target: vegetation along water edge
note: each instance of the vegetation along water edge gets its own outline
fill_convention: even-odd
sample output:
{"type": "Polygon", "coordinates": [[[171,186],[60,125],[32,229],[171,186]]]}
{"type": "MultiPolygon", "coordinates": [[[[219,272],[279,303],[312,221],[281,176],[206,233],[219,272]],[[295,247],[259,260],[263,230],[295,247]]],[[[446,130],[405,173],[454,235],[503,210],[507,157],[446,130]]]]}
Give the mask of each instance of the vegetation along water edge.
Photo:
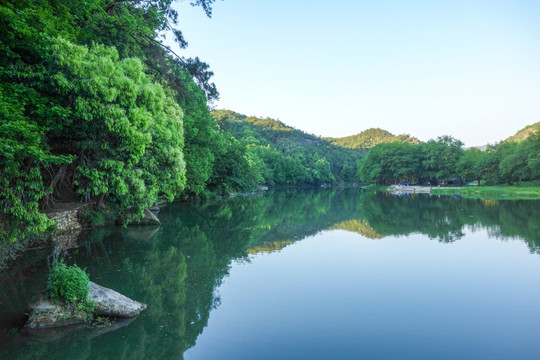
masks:
{"type": "Polygon", "coordinates": [[[540,199],[540,186],[536,185],[523,185],[519,186],[498,185],[494,186],[476,186],[454,187],[448,187],[434,188],[431,190],[431,194],[438,195],[458,195],[465,198],[476,199],[508,200],[533,200],[540,199]]]}

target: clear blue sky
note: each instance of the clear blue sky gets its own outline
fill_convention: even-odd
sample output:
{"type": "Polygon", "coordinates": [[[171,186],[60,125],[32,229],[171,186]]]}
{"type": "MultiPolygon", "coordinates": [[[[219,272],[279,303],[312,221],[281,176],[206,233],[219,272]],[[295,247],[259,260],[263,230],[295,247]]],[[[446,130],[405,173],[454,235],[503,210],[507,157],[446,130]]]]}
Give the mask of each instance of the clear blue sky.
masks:
{"type": "Polygon", "coordinates": [[[425,141],[441,135],[451,135],[472,146],[498,142],[527,125],[540,121],[540,1],[498,0],[482,1],[469,0],[435,1],[384,1],[231,0],[217,1],[213,7],[213,17],[208,19],[201,8],[189,6],[188,0],[175,4],[180,14],[179,26],[189,43],[188,50],[178,50],[181,55],[189,57],[198,56],[210,65],[215,74],[214,80],[222,97],[215,108],[233,110],[244,114],[278,119],[291,126],[316,135],[339,137],[355,134],[369,128],[378,127],[396,134],[408,133],[425,141]]]}

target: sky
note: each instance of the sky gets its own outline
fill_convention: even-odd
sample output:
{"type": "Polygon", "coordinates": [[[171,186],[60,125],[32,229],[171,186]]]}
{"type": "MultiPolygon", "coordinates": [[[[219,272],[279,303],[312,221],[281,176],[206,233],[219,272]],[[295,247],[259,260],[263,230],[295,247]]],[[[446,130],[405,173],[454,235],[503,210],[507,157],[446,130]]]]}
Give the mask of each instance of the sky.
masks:
{"type": "Polygon", "coordinates": [[[499,142],[526,126],[540,121],[540,1],[498,0],[407,1],[403,0],[352,1],[282,0],[219,0],[213,4],[212,18],[207,18],[202,8],[190,6],[187,0],[174,4],[179,13],[179,28],[190,45],[184,50],[176,49],[179,55],[199,58],[210,65],[215,74],[213,79],[220,93],[220,100],[213,105],[218,109],[228,109],[250,116],[269,117],[309,133],[327,137],[340,137],[356,134],[369,128],[381,128],[395,134],[408,134],[425,141],[444,135],[450,135],[464,142],[466,146],[477,146],[499,142]]]}

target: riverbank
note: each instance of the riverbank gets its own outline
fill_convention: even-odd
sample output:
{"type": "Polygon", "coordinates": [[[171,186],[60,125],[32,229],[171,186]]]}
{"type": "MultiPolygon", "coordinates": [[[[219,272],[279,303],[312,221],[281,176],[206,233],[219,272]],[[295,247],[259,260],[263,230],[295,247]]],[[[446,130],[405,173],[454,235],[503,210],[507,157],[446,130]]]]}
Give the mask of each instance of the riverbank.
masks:
{"type": "Polygon", "coordinates": [[[506,200],[536,200],[540,199],[540,186],[518,186],[498,185],[496,186],[473,186],[432,188],[431,194],[436,195],[459,195],[465,198],[474,199],[506,200]]]}
{"type": "Polygon", "coordinates": [[[362,189],[379,191],[382,192],[389,192],[395,194],[418,194],[422,193],[425,194],[429,194],[431,188],[428,186],[414,185],[410,185],[406,186],[397,184],[395,185],[373,185],[361,186],[362,189]]]}
{"type": "Polygon", "coordinates": [[[431,189],[429,186],[410,185],[406,186],[402,185],[393,185],[388,188],[388,192],[389,191],[393,193],[398,193],[411,194],[420,193],[429,194],[431,189]]]}
{"type": "Polygon", "coordinates": [[[540,186],[532,185],[508,186],[510,185],[482,186],[464,186],[442,187],[434,187],[415,185],[409,186],[393,185],[389,186],[379,185],[369,185],[362,188],[377,191],[384,191],[396,194],[415,194],[450,195],[458,195],[464,198],[473,199],[500,200],[540,200],[540,186]]]}

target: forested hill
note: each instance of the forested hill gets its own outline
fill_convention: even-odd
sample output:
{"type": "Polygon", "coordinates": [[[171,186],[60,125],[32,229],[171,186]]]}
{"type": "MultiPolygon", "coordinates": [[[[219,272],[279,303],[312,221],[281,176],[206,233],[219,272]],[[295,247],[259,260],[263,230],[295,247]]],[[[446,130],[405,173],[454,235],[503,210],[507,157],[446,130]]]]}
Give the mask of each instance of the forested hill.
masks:
{"type": "Polygon", "coordinates": [[[403,143],[405,142],[415,144],[419,143],[418,139],[404,134],[396,136],[385,130],[378,128],[372,128],[361,132],[361,133],[355,135],[339,138],[325,138],[330,142],[338,146],[354,149],[369,149],[381,143],[399,142],[403,143]]]}
{"type": "Polygon", "coordinates": [[[249,140],[257,144],[266,142],[280,148],[285,148],[295,146],[307,146],[314,147],[329,146],[333,147],[328,141],[286,125],[280,121],[269,118],[258,118],[241,114],[228,110],[213,110],[212,115],[222,129],[229,132],[237,139],[249,140]]]}
{"type": "Polygon", "coordinates": [[[514,135],[503,141],[505,142],[519,142],[539,133],[540,127],[540,122],[538,122],[531,125],[529,125],[519,131],[514,135]]]}
{"type": "Polygon", "coordinates": [[[360,150],[344,148],[333,144],[329,141],[293,128],[286,125],[279,121],[268,118],[249,117],[229,110],[214,110],[212,115],[222,130],[229,133],[248,148],[256,161],[260,161],[259,167],[265,184],[273,185],[278,184],[283,185],[316,184],[343,182],[355,182],[358,164],[364,154],[360,150]]]}

